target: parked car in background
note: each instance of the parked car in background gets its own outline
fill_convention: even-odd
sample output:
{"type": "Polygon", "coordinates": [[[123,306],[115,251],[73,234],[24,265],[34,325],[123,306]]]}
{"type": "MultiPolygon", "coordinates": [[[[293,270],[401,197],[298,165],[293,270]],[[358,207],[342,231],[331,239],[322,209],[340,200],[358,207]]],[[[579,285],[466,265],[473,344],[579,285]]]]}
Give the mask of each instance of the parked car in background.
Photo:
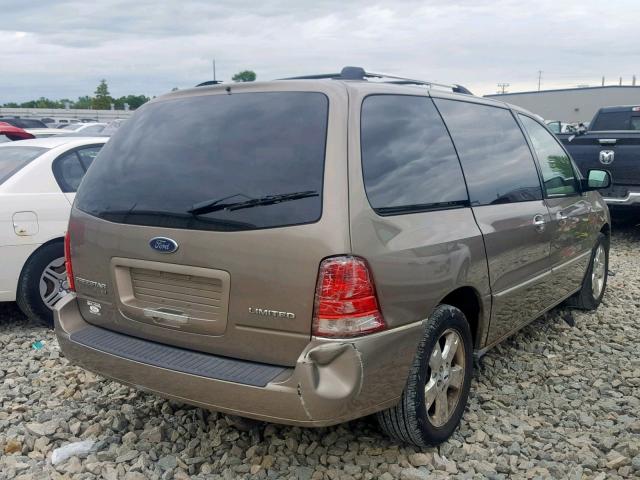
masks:
{"type": "Polygon", "coordinates": [[[58,118],[55,123],[49,125],[50,127],[55,128],[61,128],[67,125],[80,123],[80,120],[76,119],[70,119],[58,118]]]}
{"type": "Polygon", "coordinates": [[[612,174],[613,182],[610,188],[601,192],[609,206],[618,207],[631,207],[640,208],[640,106],[618,106],[601,108],[595,115],[588,128],[576,134],[562,136],[561,139],[579,167],[585,172],[592,168],[602,168],[607,170],[612,174]]]}
{"type": "Polygon", "coordinates": [[[33,135],[36,138],[46,138],[66,133],[68,133],[68,131],[64,129],[52,128],[27,128],[26,131],[33,135]]]}
{"type": "MultiPolygon", "coordinates": [[[[110,137],[127,122],[127,119],[116,119],[107,123],[103,130],[100,133],[101,136],[110,137]]],[[[82,134],[82,132],[79,133],[82,134]]]]}
{"type": "Polygon", "coordinates": [[[43,129],[47,128],[47,124],[46,124],[40,120],[28,118],[12,117],[0,117],[0,122],[4,122],[17,127],[25,129],[43,129]]]}
{"type": "Polygon", "coordinates": [[[574,133],[577,131],[577,126],[573,124],[559,121],[555,120],[549,120],[545,122],[546,126],[555,134],[574,133]]]}
{"type": "Polygon", "coordinates": [[[101,134],[101,133],[107,125],[107,123],[101,123],[96,122],[92,123],[79,123],[69,124],[61,128],[67,133],[80,133],[84,136],[96,136],[101,134]]]}
{"type": "Polygon", "coordinates": [[[160,97],[143,105],[107,143],[80,187],[65,240],[70,286],[75,292],[56,305],[56,334],[66,358],[110,378],[185,402],[237,415],[300,426],[326,426],[377,412],[382,429],[396,439],[422,446],[446,441],[460,422],[470,387],[473,359],[562,301],[583,309],[597,309],[606,288],[610,221],[606,205],[594,189],[608,186],[608,173],[597,169],[582,177],[559,142],[536,116],[505,103],[474,97],[461,86],[428,88],[432,83],[386,77],[349,66],[340,74],[258,83],[199,87],[160,97]]]}
{"type": "Polygon", "coordinates": [[[3,143],[12,141],[29,139],[36,138],[32,134],[19,127],[16,127],[5,122],[0,122],[0,143],[3,143]]]}
{"type": "Polygon", "coordinates": [[[31,318],[52,323],[52,309],[67,292],[68,288],[65,272],[63,239],[67,226],[69,214],[78,185],[107,138],[75,138],[53,137],[0,144],[0,266],[0,301],[17,301],[23,312],[31,318]]]}

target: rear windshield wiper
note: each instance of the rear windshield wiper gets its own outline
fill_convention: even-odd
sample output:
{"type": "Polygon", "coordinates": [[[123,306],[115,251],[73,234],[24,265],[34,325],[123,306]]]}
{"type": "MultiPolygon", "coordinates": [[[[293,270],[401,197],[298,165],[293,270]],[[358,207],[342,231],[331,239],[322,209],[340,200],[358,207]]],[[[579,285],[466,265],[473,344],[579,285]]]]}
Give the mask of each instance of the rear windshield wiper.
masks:
{"type": "Polygon", "coordinates": [[[222,199],[214,200],[210,200],[194,204],[187,212],[195,215],[204,214],[222,210],[232,211],[241,209],[250,208],[257,206],[270,205],[288,201],[311,197],[319,196],[318,191],[301,191],[283,194],[269,195],[240,202],[224,203],[219,202],[231,197],[226,197],[222,199]]]}

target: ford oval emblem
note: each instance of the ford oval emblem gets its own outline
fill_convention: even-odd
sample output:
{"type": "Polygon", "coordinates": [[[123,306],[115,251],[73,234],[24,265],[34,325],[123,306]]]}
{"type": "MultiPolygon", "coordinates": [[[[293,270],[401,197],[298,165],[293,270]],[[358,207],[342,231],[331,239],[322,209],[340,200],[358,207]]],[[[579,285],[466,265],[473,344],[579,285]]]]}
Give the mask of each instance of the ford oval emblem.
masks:
{"type": "Polygon", "coordinates": [[[161,253],[173,253],[178,250],[178,246],[177,242],[172,239],[165,237],[153,237],[149,242],[150,247],[154,250],[161,253]]]}

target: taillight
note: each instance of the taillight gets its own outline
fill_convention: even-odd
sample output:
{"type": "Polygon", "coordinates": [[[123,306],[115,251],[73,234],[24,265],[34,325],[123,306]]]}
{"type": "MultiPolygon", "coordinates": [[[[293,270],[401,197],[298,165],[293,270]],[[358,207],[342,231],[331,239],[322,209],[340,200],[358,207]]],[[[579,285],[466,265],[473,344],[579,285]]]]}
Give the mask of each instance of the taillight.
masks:
{"type": "Polygon", "coordinates": [[[349,256],[327,258],[320,263],[319,275],[316,289],[313,325],[313,335],[324,337],[350,337],[363,335],[386,329],[386,324],[380,311],[373,280],[366,262],[361,258],[349,256]]]}
{"type": "Polygon", "coordinates": [[[70,252],[70,234],[68,230],[65,235],[64,241],[64,245],[65,265],[68,282],[68,286],[70,291],[75,291],[75,285],[70,252]]]}

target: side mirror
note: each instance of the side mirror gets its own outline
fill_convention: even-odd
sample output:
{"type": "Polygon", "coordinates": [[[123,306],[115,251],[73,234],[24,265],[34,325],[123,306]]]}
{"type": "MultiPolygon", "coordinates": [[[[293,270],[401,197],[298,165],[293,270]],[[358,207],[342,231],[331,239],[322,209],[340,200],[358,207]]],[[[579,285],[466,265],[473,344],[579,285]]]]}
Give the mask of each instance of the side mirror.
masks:
{"type": "Polygon", "coordinates": [[[611,175],[608,171],[604,170],[592,169],[588,171],[587,178],[582,180],[582,191],[589,191],[602,189],[606,189],[610,187],[612,182],[611,175]]]}

